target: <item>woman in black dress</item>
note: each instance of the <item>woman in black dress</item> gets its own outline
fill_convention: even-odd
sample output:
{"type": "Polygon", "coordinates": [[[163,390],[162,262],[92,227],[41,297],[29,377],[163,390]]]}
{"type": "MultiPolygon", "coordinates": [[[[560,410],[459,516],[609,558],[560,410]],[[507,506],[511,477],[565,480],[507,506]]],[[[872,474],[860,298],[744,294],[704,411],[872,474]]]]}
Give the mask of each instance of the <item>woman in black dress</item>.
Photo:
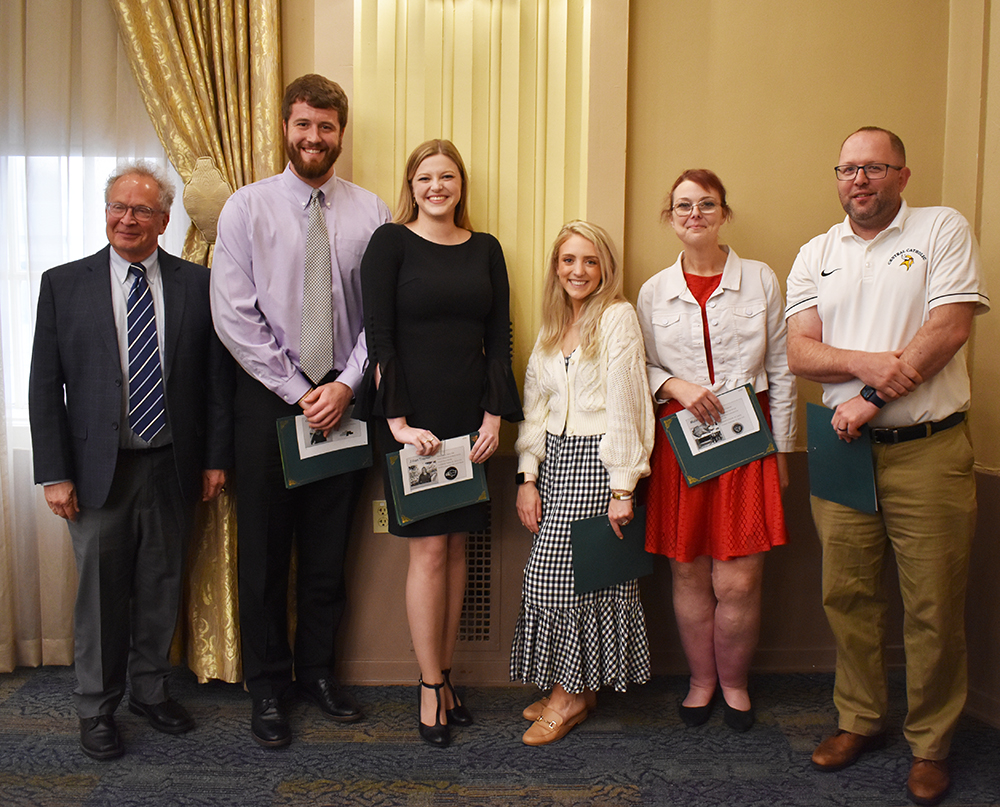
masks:
{"type": "MultiPolygon", "coordinates": [[[[381,451],[390,452],[410,443],[422,457],[435,454],[443,440],[479,431],[469,456],[473,462],[484,463],[497,449],[500,420],[519,421],[522,414],[509,356],[509,285],[502,249],[492,234],[473,232],[469,218],[467,177],[463,161],[455,146],[447,140],[430,140],[417,147],[409,157],[394,221],[375,230],[361,265],[369,357],[378,385],[374,405],[381,451]]],[[[458,700],[449,678],[467,579],[465,548],[467,533],[487,527],[486,504],[477,504],[399,527],[391,497],[387,497],[391,533],[408,538],[410,559],[406,587],[407,615],[421,676],[419,720],[420,735],[431,744],[445,747],[450,739],[448,725],[468,725],[472,716],[458,700]]]]}

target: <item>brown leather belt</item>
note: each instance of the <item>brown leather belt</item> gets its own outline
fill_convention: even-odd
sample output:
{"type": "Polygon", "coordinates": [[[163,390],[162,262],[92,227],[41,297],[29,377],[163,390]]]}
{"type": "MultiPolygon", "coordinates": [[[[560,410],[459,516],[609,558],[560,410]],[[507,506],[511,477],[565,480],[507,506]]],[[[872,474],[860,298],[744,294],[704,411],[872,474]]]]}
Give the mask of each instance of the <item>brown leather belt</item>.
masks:
{"type": "Polygon", "coordinates": [[[953,427],[963,422],[965,418],[965,412],[957,412],[940,421],[922,423],[909,426],[894,428],[870,428],[870,435],[872,443],[887,444],[896,444],[926,437],[953,427]]]}

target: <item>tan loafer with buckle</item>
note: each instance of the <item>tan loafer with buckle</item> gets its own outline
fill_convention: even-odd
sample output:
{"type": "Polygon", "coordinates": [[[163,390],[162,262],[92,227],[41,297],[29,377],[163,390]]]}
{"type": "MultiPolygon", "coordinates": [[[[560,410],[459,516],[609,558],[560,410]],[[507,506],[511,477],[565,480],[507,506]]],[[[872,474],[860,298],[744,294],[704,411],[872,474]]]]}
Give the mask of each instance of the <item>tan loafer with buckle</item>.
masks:
{"type": "Polygon", "coordinates": [[[535,722],[549,704],[549,697],[542,697],[540,700],[536,701],[525,708],[522,713],[523,718],[531,722],[535,722]]]}
{"type": "Polygon", "coordinates": [[[811,758],[812,766],[818,770],[831,772],[843,769],[854,763],[864,753],[885,747],[886,738],[884,733],[868,736],[839,729],[835,734],[823,741],[815,750],[811,758]]]}
{"type": "MultiPolygon", "coordinates": [[[[547,705],[548,706],[550,700],[549,696],[545,696],[531,704],[523,710],[522,715],[524,719],[530,722],[535,722],[547,705]]],[[[584,694],[586,706],[589,713],[596,711],[597,707],[597,692],[588,690],[584,694]]]]}
{"type": "Polygon", "coordinates": [[[540,746],[555,742],[566,736],[572,728],[585,720],[588,715],[588,711],[585,707],[578,713],[567,718],[563,718],[560,714],[547,705],[542,712],[525,733],[522,738],[523,743],[530,746],[540,746]]]}
{"type": "Polygon", "coordinates": [[[907,783],[907,795],[915,804],[931,807],[940,803],[947,793],[950,786],[950,776],[946,760],[933,760],[914,757],[907,783]]]}

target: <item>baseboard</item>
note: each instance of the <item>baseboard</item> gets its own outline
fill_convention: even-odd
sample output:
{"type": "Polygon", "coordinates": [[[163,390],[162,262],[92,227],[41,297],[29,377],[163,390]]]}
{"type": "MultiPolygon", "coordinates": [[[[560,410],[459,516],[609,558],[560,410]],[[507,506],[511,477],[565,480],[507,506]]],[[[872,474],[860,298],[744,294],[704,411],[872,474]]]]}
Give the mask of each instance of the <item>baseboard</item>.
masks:
{"type": "Polygon", "coordinates": [[[965,708],[966,713],[996,728],[1000,728],[1000,699],[995,695],[978,690],[970,689],[965,708]]]}

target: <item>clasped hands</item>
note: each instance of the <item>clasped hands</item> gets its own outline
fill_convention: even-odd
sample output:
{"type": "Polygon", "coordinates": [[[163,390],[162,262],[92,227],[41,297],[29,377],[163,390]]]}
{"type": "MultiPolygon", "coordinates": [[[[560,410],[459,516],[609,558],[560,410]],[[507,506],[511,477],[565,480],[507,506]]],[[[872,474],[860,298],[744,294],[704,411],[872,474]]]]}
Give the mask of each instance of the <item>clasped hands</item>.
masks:
{"type": "MultiPolygon", "coordinates": [[[[924,379],[913,366],[901,358],[902,351],[887,351],[878,353],[866,353],[855,371],[856,377],[864,384],[876,389],[880,398],[887,403],[910,394],[924,379]]],[[[879,413],[879,407],[861,397],[860,393],[837,406],[831,419],[831,424],[840,439],[849,442],[860,437],[860,429],[879,413]]]]}
{"type": "Polygon", "coordinates": [[[323,431],[324,437],[339,425],[340,420],[353,397],[353,390],[347,385],[339,381],[333,381],[314,388],[305,394],[298,402],[312,430],[323,431]]]}

